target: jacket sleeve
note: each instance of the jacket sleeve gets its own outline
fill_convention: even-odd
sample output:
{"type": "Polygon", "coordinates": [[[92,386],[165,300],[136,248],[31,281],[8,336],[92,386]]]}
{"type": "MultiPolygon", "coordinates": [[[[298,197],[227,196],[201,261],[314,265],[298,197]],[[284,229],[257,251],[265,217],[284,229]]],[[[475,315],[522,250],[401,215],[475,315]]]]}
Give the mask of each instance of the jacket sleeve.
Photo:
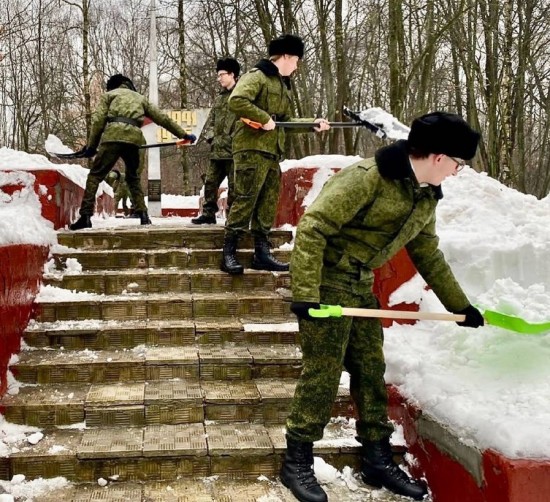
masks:
{"type": "Polygon", "coordinates": [[[144,102],[144,107],[145,115],[157,124],[163,127],[177,137],[181,139],[187,134],[186,131],[173,120],[156,106],[151,103],[145,99],[144,102]]]}
{"type": "Polygon", "coordinates": [[[239,80],[234,88],[228,101],[229,109],[239,118],[243,117],[259,123],[263,125],[267,123],[271,117],[267,112],[255,105],[256,99],[260,92],[263,85],[263,73],[259,71],[244,74],[239,80]]]}
{"type": "Polygon", "coordinates": [[[102,134],[107,123],[107,119],[109,108],[109,97],[106,93],[101,96],[98,106],[92,116],[90,134],[87,143],[87,147],[92,148],[97,148],[100,142],[102,134]]]}
{"type": "Polygon", "coordinates": [[[439,248],[439,239],[436,233],[436,219],[435,212],[432,218],[418,235],[405,246],[412,261],[420,274],[431,288],[448,311],[453,312],[457,312],[462,310],[467,307],[470,303],[455,277],[441,250],[439,248]]]}
{"type": "Polygon", "coordinates": [[[314,302],[319,302],[319,291],[321,280],[324,254],[328,239],[338,234],[341,228],[355,217],[360,210],[371,203],[377,195],[379,177],[376,170],[350,166],[336,174],[329,180],[316,199],[303,216],[298,226],[294,246],[291,257],[291,284],[293,301],[314,302]]]}

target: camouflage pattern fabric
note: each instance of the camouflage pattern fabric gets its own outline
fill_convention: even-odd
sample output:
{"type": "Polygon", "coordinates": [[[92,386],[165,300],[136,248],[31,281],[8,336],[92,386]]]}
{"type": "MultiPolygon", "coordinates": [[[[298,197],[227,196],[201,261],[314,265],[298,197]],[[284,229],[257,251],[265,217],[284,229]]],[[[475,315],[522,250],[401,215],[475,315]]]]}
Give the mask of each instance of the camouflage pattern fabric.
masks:
{"type": "MultiPolygon", "coordinates": [[[[122,206],[125,215],[128,215],[130,211],[127,204],[128,199],[132,200],[130,190],[126,182],[124,173],[121,173],[121,177],[117,188],[115,192],[115,208],[118,208],[120,201],[122,201],[122,206]]],[[[140,172],[139,174],[140,169],[138,169],[138,179],[141,179],[140,172]]]]}
{"type": "MultiPolygon", "coordinates": [[[[327,182],[298,225],[291,261],[291,282],[293,301],[341,305],[345,307],[377,308],[377,302],[372,292],[374,268],[381,266],[405,246],[417,269],[447,309],[454,312],[467,308],[469,302],[438,247],[435,212],[438,199],[442,196],[441,187],[420,186],[414,175],[404,141],[378,150],[375,158],[361,161],[340,171],[327,182]]],[[[314,441],[321,438],[336,396],[342,365],[351,374],[350,391],[358,411],[357,434],[360,439],[379,440],[393,432],[386,419],[387,398],[384,383],[383,333],[379,319],[343,317],[299,321],[304,366],[287,423],[287,434],[297,440],[314,441]]]]}
{"type": "MultiPolygon", "coordinates": [[[[254,68],[241,77],[233,90],[229,99],[229,107],[239,118],[244,117],[261,124],[266,124],[273,115],[280,121],[308,122],[314,120],[310,118],[290,119],[291,105],[289,91],[286,84],[273,63],[263,59],[259,64],[263,68],[267,68],[268,75],[259,68],[254,68]]],[[[233,141],[233,153],[237,153],[251,150],[264,152],[278,158],[284,153],[285,143],[285,128],[276,128],[270,132],[260,129],[254,129],[240,121],[238,121],[233,141]]],[[[312,131],[309,129],[292,130],[297,133],[312,131]]]]}
{"type": "Polygon", "coordinates": [[[145,144],[145,139],[140,128],[129,124],[117,122],[108,122],[108,117],[122,117],[136,120],[140,125],[147,116],[154,122],[163,127],[179,138],[183,138],[186,133],[179,125],[139,93],[131,90],[124,84],[120,87],[105,93],[101,96],[100,101],[92,117],[91,129],[87,144],[88,147],[95,148],[101,143],[128,143],[138,146],[145,144]]]}
{"type": "Polygon", "coordinates": [[[204,140],[211,145],[210,154],[210,159],[215,160],[227,160],[232,159],[232,147],[233,135],[236,129],[237,117],[228,107],[228,100],[232,90],[223,89],[219,94],[214,103],[211,110],[207,121],[199,139],[200,141],[204,140]]]}
{"type": "Polygon", "coordinates": [[[280,189],[281,173],[278,161],[259,152],[250,152],[235,153],[234,160],[235,164],[234,197],[226,224],[226,231],[228,235],[233,234],[239,236],[251,229],[252,234],[258,236],[268,236],[275,220],[280,189]]]}
{"type": "Polygon", "coordinates": [[[202,214],[206,216],[215,216],[218,211],[218,188],[226,176],[228,179],[227,213],[229,213],[234,197],[234,165],[232,159],[221,159],[223,160],[211,159],[207,169],[205,179],[204,201],[202,214]]]}
{"type": "Polygon", "coordinates": [[[122,158],[126,167],[126,182],[136,211],[148,211],[144,201],[144,196],[139,177],[137,173],[144,161],[144,151],[135,146],[124,143],[114,143],[108,142],[100,145],[87,178],[86,187],[80,210],[81,215],[93,216],[94,210],[96,193],[99,185],[107,176],[119,158],[122,158]]]}
{"type": "MultiPolygon", "coordinates": [[[[342,369],[350,372],[350,391],[357,408],[359,418],[356,424],[358,437],[369,440],[379,440],[391,434],[393,430],[387,419],[387,394],[384,380],[385,364],[383,350],[383,332],[379,319],[342,317],[313,320],[300,320],[299,324],[303,366],[300,380],[297,386],[286,426],[288,435],[295,440],[305,442],[317,441],[323,437],[323,429],[330,419],[332,406],[337,394],[342,369]]],[[[327,304],[335,304],[365,308],[378,308],[378,302],[369,290],[372,283],[362,283],[354,280],[349,291],[321,287],[321,302],[327,304]]]]}
{"type": "Polygon", "coordinates": [[[441,301],[448,311],[457,312],[467,307],[470,303],[457,281],[438,246],[435,212],[437,200],[431,187],[420,187],[414,178],[389,179],[381,175],[374,159],[367,159],[340,171],[328,181],[319,195],[303,216],[297,229],[295,243],[291,258],[292,293],[294,301],[318,302],[320,284],[338,287],[341,274],[361,274],[366,278],[372,275],[372,270],[381,266],[393,257],[401,248],[406,248],[416,268],[441,301]]]}

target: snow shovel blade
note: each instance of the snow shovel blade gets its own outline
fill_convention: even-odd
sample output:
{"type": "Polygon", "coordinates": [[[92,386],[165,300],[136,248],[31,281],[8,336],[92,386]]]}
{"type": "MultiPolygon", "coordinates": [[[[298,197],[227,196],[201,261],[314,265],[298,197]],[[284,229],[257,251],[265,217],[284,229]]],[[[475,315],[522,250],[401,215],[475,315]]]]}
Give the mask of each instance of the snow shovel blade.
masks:
{"type": "Polygon", "coordinates": [[[486,321],[489,325],[496,326],[523,334],[541,334],[550,331],[550,322],[538,323],[530,323],[521,318],[490,310],[486,310],[483,315],[486,321]]]}

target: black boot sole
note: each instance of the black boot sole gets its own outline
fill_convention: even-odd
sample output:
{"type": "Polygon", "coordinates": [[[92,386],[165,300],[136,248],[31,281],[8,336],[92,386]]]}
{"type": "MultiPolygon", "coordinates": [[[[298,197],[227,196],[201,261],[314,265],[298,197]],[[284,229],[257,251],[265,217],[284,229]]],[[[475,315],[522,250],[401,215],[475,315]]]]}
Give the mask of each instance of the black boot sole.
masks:
{"type": "Polygon", "coordinates": [[[250,267],[255,270],[273,271],[282,272],[289,271],[289,266],[283,267],[273,266],[273,265],[257,263],[253,262],[250,267]]]}
{"type": "MultiPolygon", "coordinates": [[[[296,492],[292,490],[291,486],[291,483],[285,479],[285,478],[281,473],[279,477],[282,483],[285,487],[289,489],[296,499],[300,502],[310,502],[311,498],[307,499],[299,496],[296,492]]],[[[328,497],[327,497],[323,500],[328,501],[328,497]]]]}
{"type": "Polygon", "coordinates": [[[422,494],[415,495],[404,493],[402,491],[398,491],[393,487],[386,483],[383,483],[379,478],[374,472],[372,476],[365,475],[362,471],[361,476],[363,482],[368,485],[378,489],[383,487],[395,494],[411,498],[414,500],[420,501],[423,500],[427,492],[422,494]]]}
{"type": "Polygon", "coordinates": [[[221,268],[221,270],[231,275],[242,275],[244,272],[244,267],[242,267],[238,269],[230,269],[226,268],[222,263],[221,268]]]}

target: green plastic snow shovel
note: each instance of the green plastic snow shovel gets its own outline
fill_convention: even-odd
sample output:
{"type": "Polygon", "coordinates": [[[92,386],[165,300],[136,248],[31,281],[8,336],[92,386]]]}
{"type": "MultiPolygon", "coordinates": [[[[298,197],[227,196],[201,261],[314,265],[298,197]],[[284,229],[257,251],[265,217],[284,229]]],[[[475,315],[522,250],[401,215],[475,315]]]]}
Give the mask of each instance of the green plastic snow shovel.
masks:
{"type": "MultiPolygon", "coordinates": [[[[420,312],[389,310],[356,308],[348,308],[337,305],[320,305],[320,309],[309,309],[309,314],[315,318],[321,318],[350,316],[401,319],[426,320],[438,320],[460,322],[465,321],[465,315],[444,313],[420,312]]],[[[483,314],[484,319],[488,324],[506,329],[523,334],[541,334],[550,331],[550,322],[540,323],[530,323],[521,318],[489,310],[486,310],[483,314]]]]}

